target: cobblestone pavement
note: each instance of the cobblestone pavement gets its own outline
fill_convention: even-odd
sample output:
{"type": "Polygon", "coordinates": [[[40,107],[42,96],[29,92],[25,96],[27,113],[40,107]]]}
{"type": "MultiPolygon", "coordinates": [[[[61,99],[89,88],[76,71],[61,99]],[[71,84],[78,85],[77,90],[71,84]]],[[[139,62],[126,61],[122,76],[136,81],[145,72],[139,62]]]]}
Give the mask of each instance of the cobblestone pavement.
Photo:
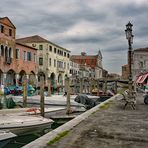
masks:
{"type": "Polygon", "coordinates": [[[143,104],[143,99],[142,94],[138,94],[137,97],[137,101],[136,110],[132,110],[129,106],[124,110],[123,108],[124,104],[124,102],[120,100],[116,100],[110,103],[109,107],[106,106],[93,114],[71,130],[66,136],[62,138],[57,142],[47,147],[52,148],[148,148],[148,105],[143,104]]]}

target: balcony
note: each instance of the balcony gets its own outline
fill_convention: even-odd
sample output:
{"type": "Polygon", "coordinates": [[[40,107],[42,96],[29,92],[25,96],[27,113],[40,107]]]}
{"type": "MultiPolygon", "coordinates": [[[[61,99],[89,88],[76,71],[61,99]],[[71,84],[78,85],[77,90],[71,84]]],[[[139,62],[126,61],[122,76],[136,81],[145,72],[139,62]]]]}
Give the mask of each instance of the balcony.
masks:
{"type": "Polygon", "coordinates": [[[5,62],[7,64],[11,64],[12,62],[12,58],[10,57],[6,57],[5,62]]]}
{"type": "Polygon", "coordinates": [[[60,67],[57,67],[57,72],[61,72],[64,73],[65,71],[65,69],[60,67]]]}

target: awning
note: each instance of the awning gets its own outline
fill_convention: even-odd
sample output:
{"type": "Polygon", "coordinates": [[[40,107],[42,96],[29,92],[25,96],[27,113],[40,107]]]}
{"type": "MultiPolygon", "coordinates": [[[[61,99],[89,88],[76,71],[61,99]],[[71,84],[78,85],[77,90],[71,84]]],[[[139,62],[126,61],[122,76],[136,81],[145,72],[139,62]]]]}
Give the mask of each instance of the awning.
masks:
{"type": "Polygon", "coordinates": [[[136,83],[140,83],[141,78],[142,80],[143,75],[141,75],[137,77],[136,83]]]}
{"type": "Polygon", "coordinates": [[[136,83],[140,83],[140,84],[144,83],[144,82],[148,76],[148,73],[145,74],[140,76],[139,77],[136,82],[136,83]]]}

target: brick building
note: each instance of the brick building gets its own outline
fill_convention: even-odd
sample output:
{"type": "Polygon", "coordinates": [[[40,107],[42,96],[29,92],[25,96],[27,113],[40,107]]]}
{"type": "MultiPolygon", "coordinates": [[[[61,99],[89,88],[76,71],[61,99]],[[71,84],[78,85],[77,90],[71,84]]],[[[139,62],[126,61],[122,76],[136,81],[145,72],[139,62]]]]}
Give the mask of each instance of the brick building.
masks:
{"type": "Polygon", "coordinates": [[[87,66],[91,68],[90,73],[90,77],[92,77],[96,79],[101,78],[102,78],[103,69],[102,64],[102,55],[100,50],[97,55],[87,55],[86,53],[82,52],[81,55],[72,55],[70,58],[70,60],[79,64],[80,64],[80,70],[82,66],[82,68],[85,66],[87,66]]]}
{"type": "Polygon", "coordinates": [[[35,56],[36,52],[36,49],[34,49],[28,46],[29,47],[20,44],[16,44],[16,28],[13,23],[12,23],[8,17],[2,17],[4,18],[0,18],[0,85],[3,84],[7,86],[10,85],[16,84],[18,81],[18,80],[22,80],[22,76],[25,74],[28,75],[28,80],[30,77],[30,75],[34,74],[34,77],[37,71],[37,67],[36,63],[32,60],[34,54],[35,56]],[[23,57],[26,56],[26,58],[24,61],[23,57]],[[30,59],[27,58],[30,57],[30,59]]]}

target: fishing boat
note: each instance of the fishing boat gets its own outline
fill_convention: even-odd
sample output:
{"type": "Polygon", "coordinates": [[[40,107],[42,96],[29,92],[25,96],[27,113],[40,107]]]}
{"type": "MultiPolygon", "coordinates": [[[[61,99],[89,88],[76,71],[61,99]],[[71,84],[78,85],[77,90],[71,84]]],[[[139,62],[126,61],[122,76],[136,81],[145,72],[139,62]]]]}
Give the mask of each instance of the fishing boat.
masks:
{"type": "Polygon", "coordinates": [[[0,148],[4,147],[10,140],[16,137],[17,136],[13,133],[9,131],[1,130],[0,131],[0,148]]]}
{"type": "Polygon", "coordinates": [[[8,130],[13,133],[17,135],[24,135],[32,133],[37,133],[42,130],[51,128],[51,125],[54,121],[50,119],[44,118],[40,116],[30,116],[24,115],[22,116],[18,115],[2,114],[4,115],[0,115],[0,130],[8,130]]]}

